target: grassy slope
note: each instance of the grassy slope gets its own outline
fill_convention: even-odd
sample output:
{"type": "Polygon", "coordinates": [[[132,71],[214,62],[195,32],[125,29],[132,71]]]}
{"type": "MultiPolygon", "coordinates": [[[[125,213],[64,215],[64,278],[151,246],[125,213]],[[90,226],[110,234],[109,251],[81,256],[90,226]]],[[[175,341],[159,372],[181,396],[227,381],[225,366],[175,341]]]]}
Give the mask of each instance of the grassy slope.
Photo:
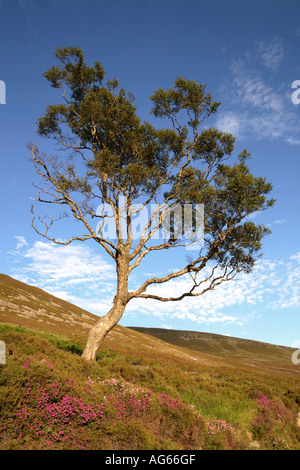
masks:
{"type": "MultiPolygon", "coordinates": [[[[7,344],[7,364],[0,367],[0,449],[68,449],[72,448],[101,449],[300,449],[298,418],[300,401],[298,367],[290,368],[276,352],[277,368],[272,368],[270,356],[266,362],[258,361],[258,365],[248,365],[245,358],[252,362],[256,354],[243,351],[243,359],[236,357],[225,357],[224,350],[219,355],[214,351],[204,352],[169,344],[158,338],[118,326],[107,337],[96,364],[87,364],[80,356],[89,326],[96,317],[40,290],[2,275],[0,279],[0,338],[7,344]],[[279,374],[280,362],[284,372],[279,374]]],[[[260,356],[269,350],[260,346],[260,356]]]]}
{"type": "Polygon", "coordinates": [[[290,374],[300,377],[300,368],[295,367],[291,361],[291,357],[293,350],[292,348],[249,340],[201,332],[178,330],[172,330],[156,328],[130,327],[135,331],[139,331],[177,346],[189,348],[191,350],[219,357],[226,358],[230,361],[233,359],[238,363],[267,372],[274,374],[290,374]]]}
{"type": "Polygon", "coordinates": [[[42,329],[44,325],[47,330],[55,333],[59,333],[80,338],[85,337],[90,327],[96,320],[96,316],[80,308],[49,294],[41,289],[26,284],[16,280],[4,274],[0,274],[0,318],[1,322],[15,323],[21,325],[42,329]]]}

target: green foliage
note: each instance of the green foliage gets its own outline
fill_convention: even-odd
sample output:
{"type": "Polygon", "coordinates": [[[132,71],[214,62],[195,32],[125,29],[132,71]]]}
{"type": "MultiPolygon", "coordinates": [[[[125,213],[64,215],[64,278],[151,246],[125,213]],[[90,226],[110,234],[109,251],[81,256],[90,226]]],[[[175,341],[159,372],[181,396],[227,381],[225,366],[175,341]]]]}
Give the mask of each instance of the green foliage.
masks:
{"type": "Polygon", "coordinates": [[[212,100],[212,95],[205,93],[205,85],[201,85],[194,81],[188,80],[178,76],[174,84],[174,88],[166,90],[162,89],[158,89],[152,96],[151,99],[154,104],[151,112],[157,117],[166,117],[172,120],[177,125],[177,116],[181,111],[185,111],[189,117],[188,125],[193,129],[196,130],[201,122],[212,114],[216,112],[220,103],[214,102],[212,100]]]}
{"type": "MultiPolygon", "coordinates": [[[[96,351],[102,340],[121,318],[128,302],[134,298],[154,298],[161,301],[180,300],[186,296],[199,296],[223,282],[230,280],[242,271],[247,273],[251,271],[262,247],[263,238],[271,232],[268,228],[248,220],[251,214],[271,208],[275,201],[267,198],[273,187],[264,178],[253,176],[246,162],[250,156],[247,150],[242,151],[235,162],[227,165],[227,160],[233,156],[235,137],[212,128],[202,129],[203,122],[216,113],[220,104],[206,91],[206,86],[179,76],[175,81],[173,88],[157,89],[150,98],[153,105],[151,113],[169,124],[167,128],[158,129],[151,124],[139,118],[132,94],[123,89],[116,78],[104,80],[105,73],[101,64],[96,61],[92,67],[86,64],[82,50],[77,47],[58,47],[55,54],[59,64],[50,68],[44,75],[51,85],[61,92],[62,102],[49,106],[38,121],[38,135],[57,141],[64,151],[59,158],[42,154],[34,143],[30,146],[31,156],[37,172],[42,178],[44,187],[38,186],[40,202],[60,205],[67,209],[84,230],[82,236],[72,236],[67,242],[52,236],[53,223],[69,214],[65,211],[55,220],[54,216],[39,218],[43,229],[42,233],[34,224],[35,215],[32,207],[32,225],[36,232],[54,243],[66,245],[75,240],[85,241],[93,239],[104,248],[117,265],[117,289],[112,308],[106,317],[102,337],[95,339],[98,333],[91,331],[83,354],[86,359],[95,360],[96,351]],[[170,232],[159,241],[156,236],[164,226],[165,219],[174,206],[179,206],[182,214],[184,203],[194,205],[204,204],[204,242],[202,248],[193,251],[194,259],[190,258],[182,268],[178,267],[164,277],[147,279],[135,292],[128,292],[128,277],[152,251],[163,250],[192,243],[188,236],[194,232],[190,226],[189,233],[178,233],[177,226],[183,225],[183,219],[177,220],[171,217],[170,232]],[[178,297],[164,297],[146,292],[149,286],[169,281],[191,273],[191,286],[178,297]],[[158,217],[141,222],[138,236],[133,235],[133,223],[151,203],[156,205],[158,217]],[[207,287],[196,276],[205,268],[211,269],[207,287]],[[100,232],[109,218],[116,230],[115,235],[100,232]],[[105,214],[105,204],[110,206],[112,214],[105,214]],[[99,222],[95,231],[94,220],[99,222]]],[[[197,222],[194,210],[193,223],[197,222]]]]}
{"type": "Polygon", "coordinates": [[[78,341],[72,341],[68,339],[56,336],[53,336],[49,338],[49,342],[54,345],[58,348],[63,350],[68,351],[74,354],[81,355],[83,351],[84,347],[84,345],[78,341]]]}
{"type": "MultiPolygon", "coordinates": [[[[88,203],[96,199],[115,204],[119,195],[126,196],[129,206],[144,201],[145,196],[149,196],[148,202],[157,200],[158,194],[164,192],[163,196],[166,203],[205,204],[205,243],[202,252],[206,251],[206,261],[234,271],[250,271],[261,248],[263,238],[271,232],[263,225],[257,226],[246,218],[253,213],[265,210],[274,204],[274,199],[266,199],[273,186],[263,178],[253,176],[246,162],[250,156],[246,149],[238,155],[238,162],[231,164],[224,163],[233,155],[235,138],[230,134],[221,132],[213,128],[201,129],[202,122],[216,113],[220,104],[206,91],[206,86],[179,76],[175,81],[173,88],[159,89],[151,96],[153,116],[170,123],[170,127],[158,129],[138,117],[132,94],[127,94],[116,78],[104,80],[105,73],[101,64],[96,61],[92,67],[86,64],[82,50],[77,47],[58,47],[55,53],[59,65],[51,67],[44,75],[52,86],[62,92],[63,102],[49,106],[38,122],[38,133],[42,136],[56,140],[71,153],[73,163],[66,166],[51,162],[49,166],[35,148],[35,163],[46,168],[45,181],[52,184],[59,197],[51,202],[69,205],[74,216],[83,222],[82,213],[96,217],[88,203]],[[76,192],[84,196],[86,202],[82,204],[84,210],[81,214],[69,194],[76,192]]],[[[170,237],[168,248],[176,244],[175,238],[170,237]]]]}
{"type": "MultiPolygon", "coordinates": [[[[126,95],[124,89],[120,88],[117,79],[103,81],[105,74],[101,65],[97,61],[92,68],[86,65],[81,48],[58,48],[55,55],[61,64],[52,68],[44,74],[53,87],[63,90],[64,96],[64,104],[50,105],[43,116],[38,120],[38,132],[41,136],[53,138],[64,144],[69,145],[74,149],[92,151],[92,158],[86,158],[88,181],[102,180],[104,174],[113,179],[116,188],[126,187],[132,190],[141,186],[145,191],[156,182],[158,172],[163,172],[168,157],[166,145],[163,139],[159,139],[159,133],[148,123],[142,123],[136,114],[136,108],[133,104],[132,95],[126,95]],[[73,139],[69,140],[66,134],[66,126],[71,132],[73,139]]],[[[58,178],[57,183],[63,189],[69,189],[76,190],[76,177],[73,166],[73,174],[64,175],[63,181],[58,178]]],[[[91,188],[82,184],[81,190],[88,195],[91,188]]]]}

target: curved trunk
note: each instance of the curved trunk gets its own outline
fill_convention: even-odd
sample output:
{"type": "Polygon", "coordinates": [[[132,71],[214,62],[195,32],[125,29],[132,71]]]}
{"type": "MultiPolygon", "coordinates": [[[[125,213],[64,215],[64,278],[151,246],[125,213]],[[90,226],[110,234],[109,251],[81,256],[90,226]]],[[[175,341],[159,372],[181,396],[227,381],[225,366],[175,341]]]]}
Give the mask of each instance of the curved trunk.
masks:
{"type": "Polygon", "coordinates": [[[100,318],[90,330],[82,357],[90,361],[96,361],[96,354],[99,347],[109,332],[121,319],[128,301],[128,292],[127,288],[128,284],[128,261],[124,258],[122,259],[118,259],[117,266],[117,292],[113,302],[113,305],[107,314],[100,318]]]}
{"type": "Polygon", "coordinates": [[[96,354],[101,344],[111,329],[119,322],[123,314],[126,306],[122,304],[118,305],[114,305],[111,309],[105,316],[100,318],[97,322],[91,329],[89,333],[88,337],[82,357],[90,361],[96,361],[96,354]]]}

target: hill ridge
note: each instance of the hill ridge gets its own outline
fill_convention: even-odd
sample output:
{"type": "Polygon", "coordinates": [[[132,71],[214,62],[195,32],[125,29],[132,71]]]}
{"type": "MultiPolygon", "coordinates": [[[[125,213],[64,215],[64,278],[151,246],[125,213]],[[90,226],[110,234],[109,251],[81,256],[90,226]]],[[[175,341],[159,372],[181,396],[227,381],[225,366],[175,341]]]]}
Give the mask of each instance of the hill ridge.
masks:
{"type": "MultiPolygon", "coordinates": [[[[139,341],[144,342],[144,347],[159,347],[173,354],[184,355],[200,362],[222,363],[231,367],[244,366],[259,369],[272,374],[290,374],[299,376],[300,370],[291,361],[292,348],[240,338],[236,338],[223,335],[186,330],[171,330],[159,328],[135,327],[124,327],[118,324],[108,335],[105,344],[112,343],[122,337],[131,338],[134,351],[134,342],[139,341]]],[[[98,317],[87,311],[55,296],[38,287],[30,285],[4,274],[0,274],[0,323],[14,324],[67,336],[85,341],[89,330],[98,317]]]]}

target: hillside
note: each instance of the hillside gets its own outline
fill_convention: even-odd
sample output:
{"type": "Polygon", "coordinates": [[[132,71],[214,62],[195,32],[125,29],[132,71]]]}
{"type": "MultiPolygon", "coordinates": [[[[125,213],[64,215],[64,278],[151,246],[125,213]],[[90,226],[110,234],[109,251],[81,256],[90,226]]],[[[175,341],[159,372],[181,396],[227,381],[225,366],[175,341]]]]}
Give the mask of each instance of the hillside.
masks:
{"type": "MultiPolygon", "coordinates": [[[[144,341],[151,347],[160,347],[174,353],[196,357],[200,362],[207,361],[214,363],[230,364],[235,366],[244,365],[280,374],[291,374],[300,377],[300,367],[294,366],[291,360],[292,349],[286,347],[231,337],[192,331],[185,331],[154,328],[131,327],[127,328],[117,325],[107,338],[111,341],[121,336],[128,337],[140,342],[140,332],[144,341]]],[[[20,325],[71,337],[78,340],[85,340],[91,325],[97,320],[97,316],[70,303],[56,297],[36,287],[25,284],[4,274],[0,274],[0,322],[20,325]]]]}
{"type": "Polygon", "coordinates": [[[57,298],[40,289],[25,284],[4,275],[0,275],[0,339],[5,341],[7,349],[7,364],[0,367],[0,450],[19,449],[100,449],[105,450],[138,449],[190,450],[197,449],[300,449],[299,413],[300,409],[299,368],[290,361],[291,350],[283,347],[200,333],[148,330],[139,331],[118,326],[109,334],[100,350],[96,364],[89,364],[80,357],[89,327],[96,320],[96,316],[57,298]]]}
{"type": "Polygon", "coordinates": [[[90,327],[98,317],[86,311],[52,295],[34,286],[28,285],[1,273],[0,275],[0,321],[3,323],[12,323],[40,329],[44,327],[49,331],[73,336],[82,337],[86,335],[90,327]]]}
{"type": "Polygon", "coordinates": [[[250,340],[208,333],[193,331],[163,329],[157,328],[129,327],[134,331],[138,331],[162,340],[178,347],[184,347],[194,351],[215,356],[221,358],[226,358],[230,361],[234,360],[235,362],[255,368],[263,369],[265,372],[269,371],[275,374],[285,374],[300,375],[300,368],[292,364],[291,357],[293,350],[292,348],[250,340]]]}

